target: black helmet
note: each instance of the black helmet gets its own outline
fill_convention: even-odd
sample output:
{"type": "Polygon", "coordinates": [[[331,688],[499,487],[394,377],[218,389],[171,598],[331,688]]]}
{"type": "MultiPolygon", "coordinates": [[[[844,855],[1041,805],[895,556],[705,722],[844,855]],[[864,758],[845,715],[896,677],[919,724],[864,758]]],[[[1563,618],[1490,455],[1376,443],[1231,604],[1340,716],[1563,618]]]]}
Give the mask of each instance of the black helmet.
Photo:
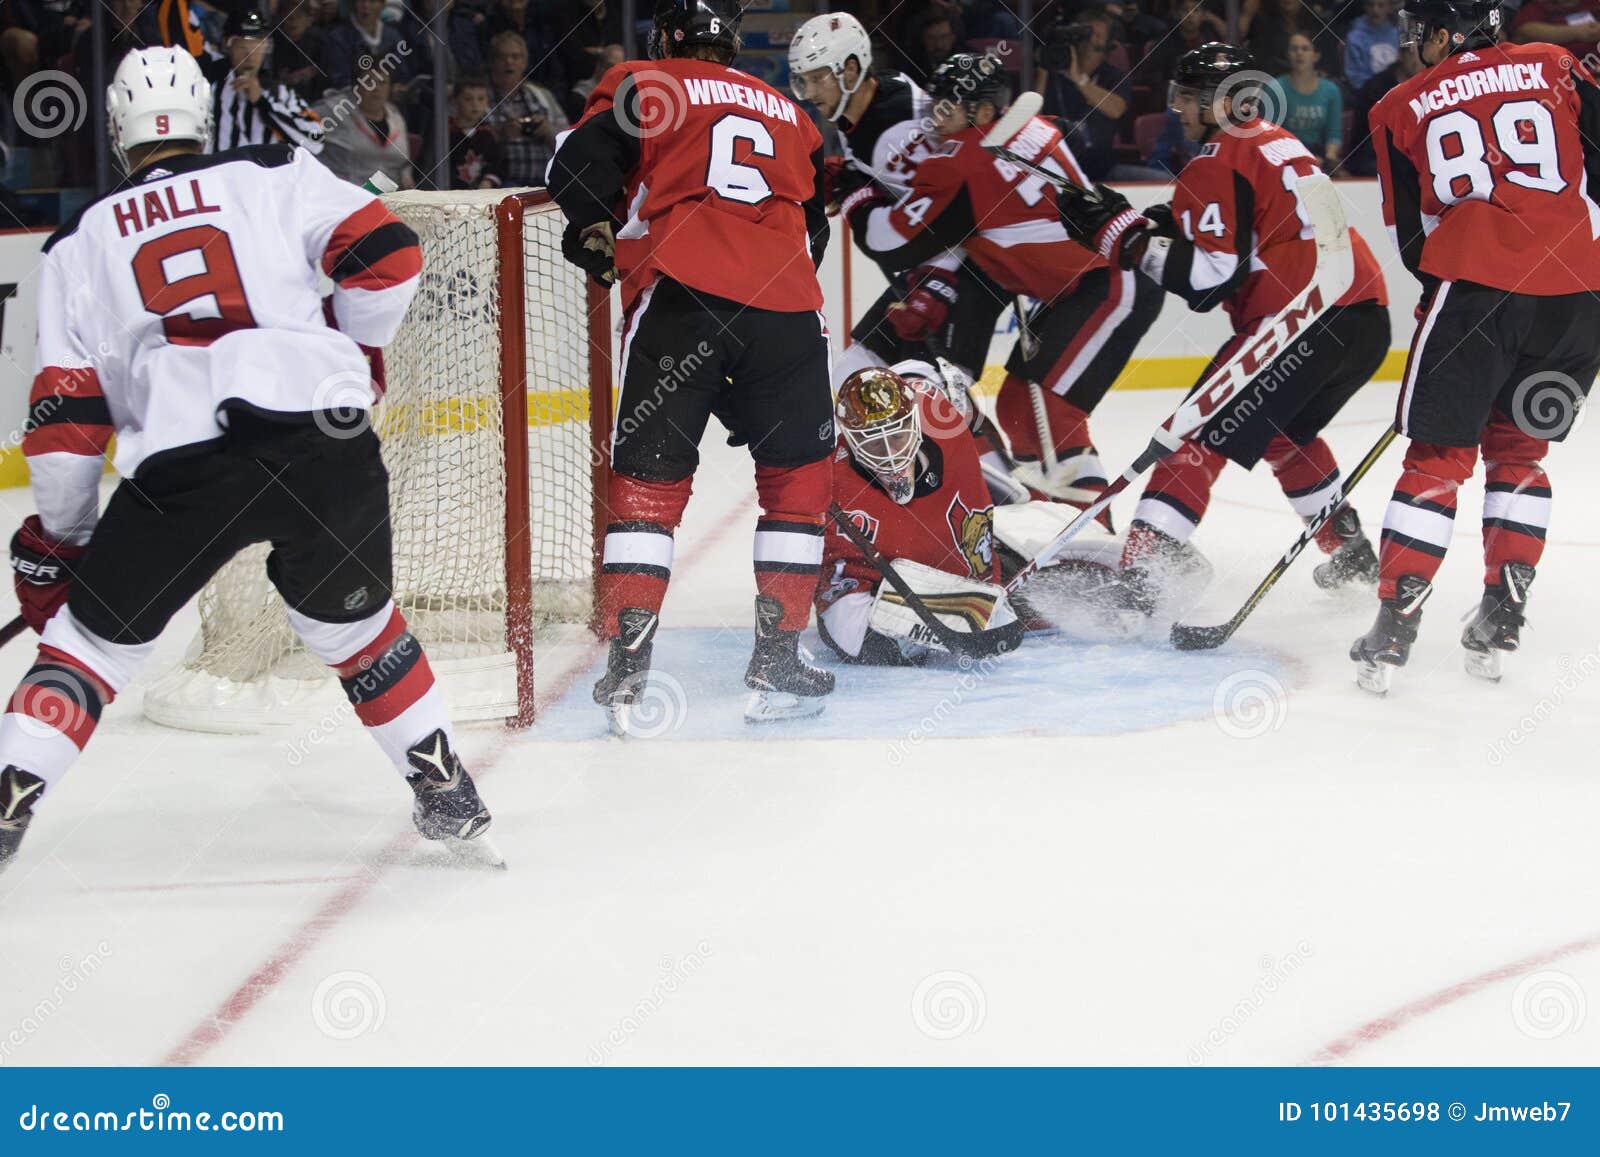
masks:
{"type": "Polygon", "coordinates": [[[1401,47],[1418,47],[1439,29],[1444,28],[1450,35],[1448,54],[1496,43],[1500,39],[1502,16],[1499,0],[1404,0],[1398,18],[1401,47]]]}
{"type": "Polygon", "coordinates": [[[937,102],[948,102],[960,105],[974,121],[977,108],[981,103],[990,102],[998,112],[1008,106],[1011,100],[1011,81],[998,57],[988,54],[978,55],[959,53],[947,59],[937,67],[927,82],[927,92],[937,102]]]}
{"type": "Polygon", "coordinates": [[[1233,100],[1239,116],[1247,118],[1259,114],[1263,86],[1272,79],[1255,69],[1253,59],[1249,52],[1238,46],[1221,42],[1210,42],[1183,54],[1179,59],[1169,88],[1168,103],[1172,105],[1181,91],[1192,92],[1199,96],[1203,107],[1209,107],[1220,91],[1233,100]]]}
{"type": "Polygon", "coordinates": [[[241,37],[262,39],[270,36],[270,27],[265,15],[259,10],[245,5],[232,9],[227,18],[224,31],[225,37],[241,37]]]}
{"type": "Polygon", "coordinates": [[[651,46],[652,56],[659,58],[687,55],[691,48],[724,48],[730,55],[737,54],[740,46],[739,27],[743,12],[740,0],[657,0],[654,15],[655,34],[651,46]]]}

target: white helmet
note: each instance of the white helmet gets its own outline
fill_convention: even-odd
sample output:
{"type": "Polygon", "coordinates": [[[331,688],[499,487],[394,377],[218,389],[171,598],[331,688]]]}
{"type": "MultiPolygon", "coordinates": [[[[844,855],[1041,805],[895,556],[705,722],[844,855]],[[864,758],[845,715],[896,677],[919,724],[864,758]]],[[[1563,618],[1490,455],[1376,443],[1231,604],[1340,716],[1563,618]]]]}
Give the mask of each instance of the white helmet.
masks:
{"type": "Polygon", "coordinates": [[[850,98],[866,79],[872,60],[870,37],[859,19],[847,13],[829,13],[813,17],[800,26],[792,38],[789,50],[790,85],[797,98],[805,100],[806,90],[802,75],[820,68],[828,68],[838,80],[843,96],[830,118],[838,120],[850,98]],[[856,83],[847,87],[844,78],[844,66],[851,57],[856,57],[860,71],[856,83]]]}
{"type": "Polygon", "coordinates": [[[108,127],[113,149],[126,169],[129,165],[127,151],[133,147],[160,141],[195,141],[204,151],[211,139],[211,89],[194,56],[182,48],[157,47],[132,50],[121,61],[107,90],[108,127]]]}

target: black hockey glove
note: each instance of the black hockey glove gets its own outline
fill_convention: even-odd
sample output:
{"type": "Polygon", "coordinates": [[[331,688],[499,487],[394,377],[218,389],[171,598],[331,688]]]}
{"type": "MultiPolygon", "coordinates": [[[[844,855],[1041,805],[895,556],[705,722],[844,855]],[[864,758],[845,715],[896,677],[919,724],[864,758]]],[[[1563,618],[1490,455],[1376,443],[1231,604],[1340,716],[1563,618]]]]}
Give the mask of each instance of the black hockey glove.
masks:
{"type": "Polygon", "coordinates": [[[611,221],[602,221],[582,228],[570,222],[563,233],[562,252],[566,260],[582,269],[601,286],[608,287],[615,281],[614,244],[611,221]]]}
{"type": "Polygon", "coordinates": [[[1154,235],[1170,237],[1176,237],[1178,232],[1171,204],[1167,202],[1158,202],[1143,209],[1143,215],[1150,224],[1150,232],[1154,235]]]}
{"type": "Polygon", "coordinates": [[[1149,224],[1146,218],[1132,210],[1126,197],[1102,184],[1089,189],[1069,184],[1058,193],[1057,204],[1069,236],[1114,264],[1126,268],[1133,263],[1123,259],[1124,242],[1145,234],[1149,224]]]}

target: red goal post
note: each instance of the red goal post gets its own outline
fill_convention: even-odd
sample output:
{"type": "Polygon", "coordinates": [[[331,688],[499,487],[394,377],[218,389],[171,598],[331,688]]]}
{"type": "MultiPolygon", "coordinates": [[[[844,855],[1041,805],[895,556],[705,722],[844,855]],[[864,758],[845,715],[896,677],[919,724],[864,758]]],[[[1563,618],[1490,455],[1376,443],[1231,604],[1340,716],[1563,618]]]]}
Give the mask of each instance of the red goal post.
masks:
{"type": "MultiPolygon", "coordinates": [[[[383,353],[384,395],[372,413],[390,475],[395,599],[428,652],[453,719],[531,724],[535,709],[534,637],[541,627],[561,623],[594,625],[594,596],[606,524],[603,506],[612,425],[613,343],[611,298],[561,257],[562,214],[544,192],[489,190],[441,193],[406,191],[383,199],[422,239],[424,273],[401,331],[383,353]]],[[[301,647],[265,574],[265,543],[234,558],[199,595],[200,632],[183,663],[152,684],[145,694],[145,714],[156,722],[192,730],[249,732],[345,712],[336,679],[301,647]]]]}

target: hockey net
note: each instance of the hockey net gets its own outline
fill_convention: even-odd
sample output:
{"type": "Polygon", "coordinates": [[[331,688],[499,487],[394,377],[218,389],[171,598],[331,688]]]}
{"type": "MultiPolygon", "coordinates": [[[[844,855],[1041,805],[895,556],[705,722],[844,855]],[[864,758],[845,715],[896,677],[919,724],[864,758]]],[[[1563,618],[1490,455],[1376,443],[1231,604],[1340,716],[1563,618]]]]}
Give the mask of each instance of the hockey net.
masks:
{"type": "MultiPolygon", "coordinates": [[[[422,279],[401,331],[384,352],[385,394],[372,415],[390,476],[395,600],[424,644],[453,718],[531,722],[533,710],[532,636],[543,623],[588,621],[598,560],[594,494],[603,481],[611,412],[609,300],[561,257],[562,216],[544,194],[495,191],[390,194],[384,202],[421,237],[422,279]]],[[[146,691],[143,711],[155,722],[191,730],[245,732],[341,710],[343,696],[328,670],[299,644],[266,573],[267,544],[256,545],[233,559],[198,596],[201,628],[183,664],[146,691]]]]}

